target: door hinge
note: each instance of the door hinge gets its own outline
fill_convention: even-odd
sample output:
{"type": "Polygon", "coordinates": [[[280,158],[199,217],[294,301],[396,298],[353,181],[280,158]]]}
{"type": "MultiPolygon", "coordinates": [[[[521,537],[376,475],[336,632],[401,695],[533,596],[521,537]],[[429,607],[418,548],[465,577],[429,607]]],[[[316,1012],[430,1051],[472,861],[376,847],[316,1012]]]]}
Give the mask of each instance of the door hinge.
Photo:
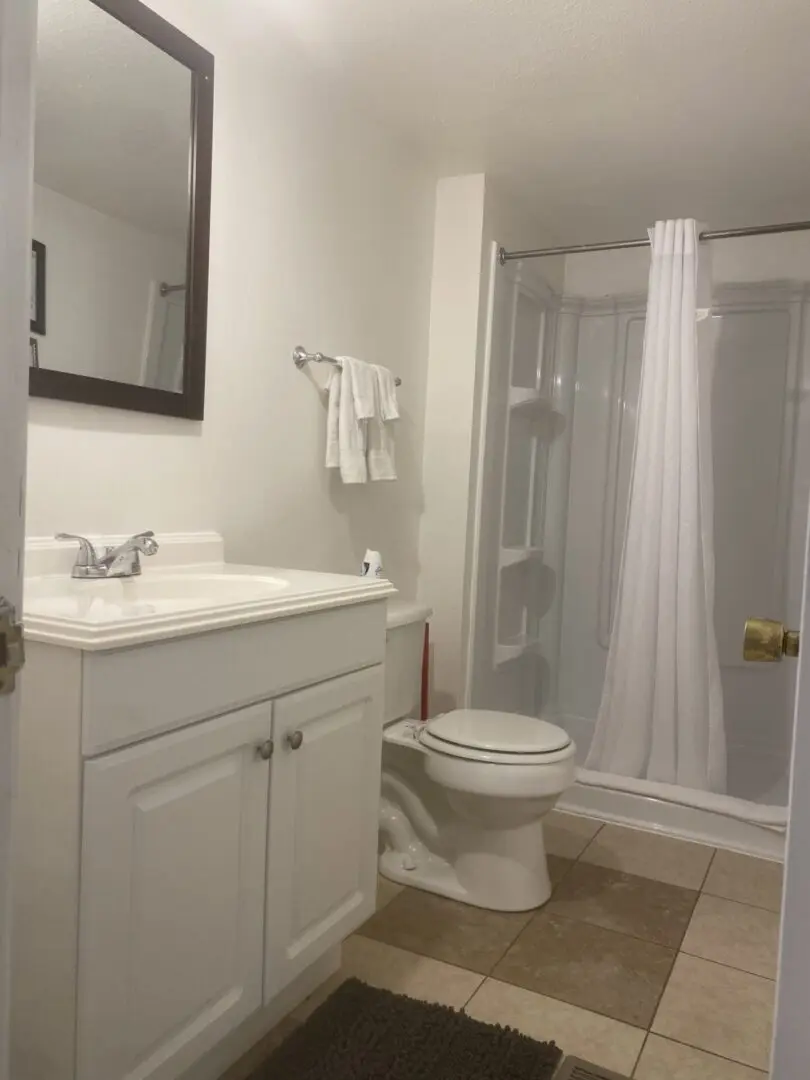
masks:
{"type": "Polygon", "coordinates": [[[12,694],[16,685],[16,675],[23,668],[25,661],[25,651],[22,625],[16,621],[16,609],[5,598],[0,596],[0,695],[12,694]]]}

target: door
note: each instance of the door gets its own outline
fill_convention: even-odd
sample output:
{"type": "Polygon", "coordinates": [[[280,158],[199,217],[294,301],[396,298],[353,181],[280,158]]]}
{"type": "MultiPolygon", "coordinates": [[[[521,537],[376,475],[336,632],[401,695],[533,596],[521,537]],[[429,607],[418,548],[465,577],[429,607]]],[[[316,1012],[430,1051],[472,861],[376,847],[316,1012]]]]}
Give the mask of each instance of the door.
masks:
{"type": "Polygon", "coordinates": [[[85,767],[80,913],[77,1080],[170,1080],[261,1006],[267,809],[272,705],[262,704],[89,761],[85,767]]]}
{"type": "Polygon", "coordinates": [[[785,884],[782,912],[779,968],[771,1080],[793,1080],[806,1075],[810,1056],[810,1026],[807,1021],[810,996],[810,938],[807,932],[807,912],[810,899],[810,786],[806,779],[810,774],[810,522],[809,518],[805,559],[798,676],[795,707],[785,884]]]}
{"type": "MultiPolygon", "coordinates": [[[[31,228],[33,65],[37,6],[34,0],[0,0],[0,229],[0,463],[0,592],[20,610],[22,587],[23,507],[29,352],[29,283],[31,228]]],[[[9,1039],[10,933],[10,859],[9,854],[18,694],[0,696],[0,1080],[8,1080],[9,1039]]]]}
{"type": "Polygon", "coordinates": [[[290,695],[276,702],[274,722],[275,751],[271,774],[267,908],[267,956],[264,992],[266,1002],[330,947],[337,944],[372,914],[375,905],[377,866],[377,835],[380,789],[383,670],[381,666],[345,676],[290,695]]]}

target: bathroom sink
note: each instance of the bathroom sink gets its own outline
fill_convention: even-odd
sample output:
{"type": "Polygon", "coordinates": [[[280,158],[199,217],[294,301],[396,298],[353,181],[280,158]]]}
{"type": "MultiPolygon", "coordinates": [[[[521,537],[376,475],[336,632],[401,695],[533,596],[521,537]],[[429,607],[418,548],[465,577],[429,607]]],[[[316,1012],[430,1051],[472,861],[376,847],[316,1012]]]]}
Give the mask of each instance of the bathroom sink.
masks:
{"type": "MultiPolygon", "coordinates": [[[[67,572],[51,573],[52,560],[44,573],[34,573],[24,579],[23,618],[27,639],[89,650],[103,650],[203,632],[385,598],[395,592],[389,582],[335,574],[211,562],[153,567],[145,564],[141,576],[104,579],[75,579],[67,572]]],[[[29,560],[30,566],[46,569],[35,548],[29,560]]],[[[56,546],[57,557],[65,558],[64,548],[56,546]]]]}
{"type": "Polygon", "coordinates": [[[25,614],[102,623],[128,618],[172,613],[219,606],[260,602],[289,587],[289,581],[276,576],[214,573],[177,573],[153,572],[136,577],[93,580],[78,580],[60,575],[50,575],[27,579],[25,591],[25,614]]]}

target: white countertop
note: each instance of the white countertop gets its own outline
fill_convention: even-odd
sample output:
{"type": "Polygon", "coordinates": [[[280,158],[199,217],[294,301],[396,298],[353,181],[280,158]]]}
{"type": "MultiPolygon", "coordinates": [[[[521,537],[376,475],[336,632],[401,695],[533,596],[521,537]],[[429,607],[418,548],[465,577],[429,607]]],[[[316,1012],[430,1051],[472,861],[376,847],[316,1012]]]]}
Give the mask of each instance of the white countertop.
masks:
{"type": "MultiPolygon", "coordinates": [[[[137,577],[88,580],[73,579],[68,572],[34,574],[24,579],[23,620],[26,639],[90,651],[118,648],[164,639],[383,599],[397,593],[389,580],[296,570],[228,564],[220,561],[181,564],[175,556],[152,568],[149,559],[142,559],[143,573],[137,577]]],[[[37,555],[28,561],[37,566],[37,555]]]]}

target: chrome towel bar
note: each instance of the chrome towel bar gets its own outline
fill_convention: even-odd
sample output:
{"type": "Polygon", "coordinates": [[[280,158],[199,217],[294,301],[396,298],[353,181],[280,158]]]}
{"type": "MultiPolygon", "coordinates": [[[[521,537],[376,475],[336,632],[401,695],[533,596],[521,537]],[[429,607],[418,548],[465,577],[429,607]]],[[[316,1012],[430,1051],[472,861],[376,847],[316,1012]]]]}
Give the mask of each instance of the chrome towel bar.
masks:
{"type": "MultiPolygon", "coordinates": [[[[302,369],[308,363],[329,363],[339,368],[343,365],[340,360],[326,355],[320,352],[310,353],[305,350],[302,346],[297,346],[293,351],[293,358],[295,365],[298,369],[302,369]]],[[[403,383],[398,376],[395,380],[396,385],[399,386],[403,383]]]]}

